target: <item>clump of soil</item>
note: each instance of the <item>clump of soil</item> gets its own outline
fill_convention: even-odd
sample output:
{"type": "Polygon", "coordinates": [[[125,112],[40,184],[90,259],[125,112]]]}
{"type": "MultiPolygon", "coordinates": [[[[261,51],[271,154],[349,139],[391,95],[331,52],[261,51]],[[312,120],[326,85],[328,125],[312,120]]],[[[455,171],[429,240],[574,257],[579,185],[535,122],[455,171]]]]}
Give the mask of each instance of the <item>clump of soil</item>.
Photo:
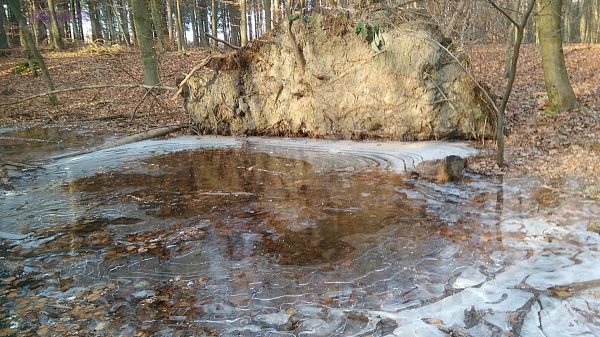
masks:
{"type": "MultiPolygon", "coordinates": [[[[271,33],[241,50],[226,56],[216,58],[187,81],[185,106],[197,131],[202,134],[300,136],[346,139],[379,138],[409,140],[441,139],[452,138],[478,139],[493,136],[494,115],[484,99],[483,93],[444,49],[448,44],[436,26],[420,22],[407,22],[399,26],[382,28],[385,43],[380,52],[375,52],[367,41],[352,31],[357,20],[329,14],[316,14],[293,22],[290,34],[286,21],[271,33]],[[305,68],[299,64],[298,48],[305,61],[305,68]]],[[[377,21],[365,22],[372,25],[377,21]]]]}

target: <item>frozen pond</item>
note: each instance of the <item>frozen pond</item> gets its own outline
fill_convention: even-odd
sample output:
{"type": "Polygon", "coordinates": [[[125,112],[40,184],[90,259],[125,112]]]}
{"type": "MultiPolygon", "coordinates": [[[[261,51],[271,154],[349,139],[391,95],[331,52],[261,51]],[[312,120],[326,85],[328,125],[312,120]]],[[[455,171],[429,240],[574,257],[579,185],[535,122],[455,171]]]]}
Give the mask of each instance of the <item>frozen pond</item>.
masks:
{"type": "Polygon", "coordinates": [[[410,178],[402,172],[422,160],[439,158],[449,154],[468,155],[474,151],[460,143],[418,143],[414,144],[213,137],[180,137],[161,141],[148,141],[63,159],[47,161],[42,168],[21,174],[13,183],[16,190],[0,193],[0,230],[6,239],[0,239],[0,294],[0,330],[4,335],[35,333],[41,335],[274,336],[600,336],[599,234],[587,230],[587,224],[600,218],[600,202],[586,198],[574,180],[544,182],[531,178],[500,180],[468,175],[462,183],[439,184],[410,178]],[[18,241],[17,233],[29,236],[18,241]]]}

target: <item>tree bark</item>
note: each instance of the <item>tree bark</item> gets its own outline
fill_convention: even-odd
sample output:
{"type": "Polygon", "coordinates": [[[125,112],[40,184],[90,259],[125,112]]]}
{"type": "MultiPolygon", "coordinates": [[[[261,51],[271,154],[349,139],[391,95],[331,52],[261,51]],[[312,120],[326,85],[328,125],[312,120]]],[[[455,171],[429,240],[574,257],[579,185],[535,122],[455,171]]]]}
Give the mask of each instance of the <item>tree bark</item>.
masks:
{"type": "MultiPolygon", "coordinates": [[[[218,13],[217,4],[217,0],[211,0],[211,33],[214,37],[218,35],[217,30],[217,17],[218,13]]],[[[218,43],[215,39],[214,46],[217,47],[218,43]]]]}
{"type": "Polygon", "coordinates": [[[169,43],[172,44],[173,42],[173,20],[172,15],[173,17],[172,4],[172,0],[167,0],[166,3],[166,9],[167,15],[166,13],[167,22],[167,26],[169,43]]]}
{"type": "Polygon", "coordinates": [[[5,26],[6,17],[5,16],[4,5],[2,0],[0,0],[0,49],[8,49],[9,47],[8,40],[4,26],[5,26]]]}
{"type": "Polygon", "coordinates": [[[540,43],[539,47],[542,60],[546,90],[551,108],[560,111],[571,109],[576,106],[576,98],[570,83],[566,68],[562,44],[561,23],[561,10],[562,0],[539,0],[538,5],[538,30],[540,43]]]}
{"type": "Polygon", "coordinates": [[[127,1],[125,0],[120,0],[120,5],[119,14],[121,23],[122,31],[122,35],[124,40],[127,45],[131,45],[131,38],[130,33],[129,22],[127,12],[127,1]]]}
{"type": "Polygon", "coordinates": [[[200,43],[199,36],[199,28],[198,17],[199,19],[198,11],[198,7],[196,1],[197,0],[191,0],[192,4],[190,12],[191,24],[192,28],[193,42],[194,47],[199,47],[200,43]]]}
{"type": "MultiPolygon", "coordinates": [[[[510,22],[508,22],[507,37],[507,42],[505,54],[504,78],[507,79],[509,78],[510,74],[514,48],[516,37],[516,33],[517,27],[510,22]]],[[[521,0],[510,0],[511,9],[513,13],[518,13],[521,6],[521,0]]]]}
{"type": "Polygon", "coordinates": [[[131,0],[135,28],[142,61],[144,78],[144,85],[159,85],[160,83],[155,51],[153,46],[154,42],[151,26],[150,10],[148,0],[131,0]]]}
{"type": "Polygon", "coordinates": [[[158,40],[158,45],[159,51],[163,52],[166,50],[165,43],[165,38],[164,33],[165,29],[164,27],[162,7],[159,0],[150,0],[151,7],[152,21],[154,25],[154,29],[158,40]]]}
{"type": "Polygon", "coordinates": [[[53,48],[59,50],[63,48],[62,37],[58,23],[55,7],[54,0],[48,0],[48,10],[50,17],[50,37],[52,44],[53,48]]]}
{"type": "Polygon", "coordinates": [[[177,33],[177,42],[178,50],[182,52],[185,48],[185,39],[183,23],[182,16],[182,11],[181,0],[175,0],[176,13],[175,14],[175,26],[177,33]]]}
{"type": "Polygon", "coordinates": [[[105,17],[107,29],[108,29],[109,40],[114,44],[118,42],[118,37],[116,33],[114,15],[114,9],[112,0],[105,0],[103,3],[103,8],[104,8],[103,12],[105,17]]]}
{"type": "Polygon", "coordinates": [[[271,8],[271,0],[264,0],[265,20],[265,31],[267,32],[271,30],[272,28],[272,22],[271,17],[272,13],[271,8]]]}
{"type": "Polygon", "coordinates": [[[92,40],[95,41],[103,38],[102,33],[102,27],[100,23],[100,17],[99,12],[97,6],[97,0],[88,0],[89,13],[91,28],[92,40]]]}
{"type": "MultiPolygon", "coordinates": [[[[21,12],[21,8],[19,0],[7,0],[7,4],[15,16],[23,33],[24,38],[27,50],[30,55],[37,63],[40,68],[44,82],[47,88],[48,92],[54,91],[54,85],[43,58],[36,46],[34,39],[28,27],[25,19],[21,12]]],[[[48,94],[51,104],[55,105],[58,103],[57,96],[53,93],[48,94]]]]}
{"type": "Polygon", "coordinates": [[[246,0],[240,0],[240,26],[241,42],[241,46],[244,47],[246,46],[248,38],[247,33],[247,27],[248,29],[247,20],[246,0]]]}

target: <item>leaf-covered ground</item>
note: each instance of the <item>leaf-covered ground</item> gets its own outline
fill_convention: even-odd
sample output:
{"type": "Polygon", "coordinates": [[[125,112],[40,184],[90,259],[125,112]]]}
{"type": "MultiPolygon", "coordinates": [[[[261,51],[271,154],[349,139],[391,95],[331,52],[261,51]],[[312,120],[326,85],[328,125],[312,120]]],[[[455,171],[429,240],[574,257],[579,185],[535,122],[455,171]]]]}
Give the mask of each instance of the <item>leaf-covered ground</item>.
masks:
{"type": "MultiPolygon", "coordinates": [[[[509,133],[507,138],[506,157],[507,167],[503,172],[494,167],[493,143],[488,145],[486,153],[472,162],[472,169],[485,173],[507,173],[511,175],[531,175],[557,179],[567,176],[579,177],[591,185],[600,183],[600,63],[597,58],[600,53],[600,45],[571,45],[565,46],[566,61],[571,81],[579,102],[579,107],[571,111],[557,113],[549,109],[539,54],[535,46],[527,44],[522,51],[514,90],[507,112],[507,126],[509,133]]],[[[473,70],[478,77],[491,86],[494,93],[501,96],[505,82],[502,78],[504,50],[500,47],[487,46],[472,51],[473,70]]]]}
{"type": "MultiPolygon", "coordinates": [[[[507,168],[499,169],[494,162],[494,141],[481,144],[482,155],[470,161],[470,169],[476,172],[487,174],[532,175],[554,178],[575,176],[594,184],[600,183],[600,97],[600,63],[597,58],[600,53],[600,45],[570,45],[565,47],[567,62],[573,86],[581,105],[572,111],[558,113],[549,111],[539,55],[535,46],[526,44],[522,51],[515,88],[507,113],[508,134],[506,152],[507,168]]],[[[0,126],[35,124],[51,124],[108,119],[114,121],[110,124],[124,133],[169,124],[187,123],[187,117],[180,98],[172,99],[172,92],[143,99],[145,89],[106,88],[62,93],[59,106],[50,106],[45,98],[37,98],[13,105],[0,105],[0,126]],[[137,107],[134,120],[129,119],[137,107]]],[[[137,51],[118,47],[89,47],[83,50],[63,52],[46,52],[45,56],[57,88],[104,84],[140,83],[142,78],[137,51]]],[[[11,57],[0,57],[0,104],[16,101],[44,90],[42,79],[29,74],[15,75],[12,71],[15,65],[23,60],[19,52],[14,51],[11,57]]],[[[492,87],[492,91],[500,96],[505,82],[502,77],[504,52],[503,47],[490,45],[471,49],[472,70],[477,77],[492,87]]],[[[195,50],[187,52],[168,52],[160,56],[160,72],[165,85],[174,87],[181,78],[206,56],[208,50],[195,50]]]]}

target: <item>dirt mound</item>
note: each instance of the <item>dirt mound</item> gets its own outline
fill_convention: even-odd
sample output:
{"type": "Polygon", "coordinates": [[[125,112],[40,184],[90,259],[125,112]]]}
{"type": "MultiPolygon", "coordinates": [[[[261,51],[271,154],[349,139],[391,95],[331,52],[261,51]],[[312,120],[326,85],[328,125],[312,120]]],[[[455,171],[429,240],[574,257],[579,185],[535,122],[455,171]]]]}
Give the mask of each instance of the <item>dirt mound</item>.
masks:
{"type": "Polygon", "coordinates": [[[368,30],[365,34],[354,31],[360,21],[320,14],[294,21],[290,31],[286,22],[265,37],[226,57],[216,58],[204,69],[199,71],[187,82],[185,106],[197,131],[202,134],[245,135],[304,136],[345,139],[380,138],[409,140],[492,137],[494,130],[494,116],[483,98],[483,94],[465,72],[442,48],[448,43],[436,27],[428,24],[409,22],[393,28],[381,28],[382,34],[376,37],[377,23],[363,21],[361,28],[368,30]],[[378,43],[378,48],[373,47],[373,40],[378,43]]]}

